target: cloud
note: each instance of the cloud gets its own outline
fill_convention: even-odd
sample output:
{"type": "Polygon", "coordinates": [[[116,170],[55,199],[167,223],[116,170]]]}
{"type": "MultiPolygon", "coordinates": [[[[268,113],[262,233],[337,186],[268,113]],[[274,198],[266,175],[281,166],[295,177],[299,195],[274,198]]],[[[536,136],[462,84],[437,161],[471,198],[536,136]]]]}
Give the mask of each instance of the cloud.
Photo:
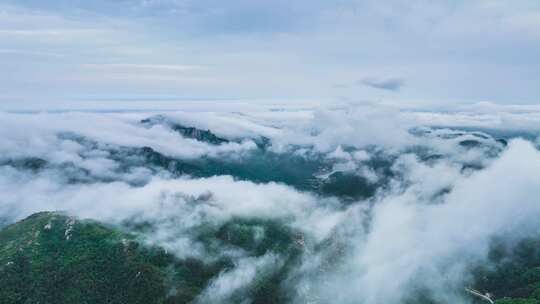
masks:
{"type": "MultiPolygon", "coordinates": [[[[383,198],[374,207],[368,233],[363,231],[342,241],[352,244],[354,248],[346,257],[346,264],[321,278],[315,274],[321,265],[314,263],[315,259],[305,260],[302,276],[308,279],[299,282],[298,303],[315,297],[324,302],[331,300],[337,303],[351,303],[360,299],[368,303],[400,303],[412,296],[417,288],[427,288],[439,301],[466,302],[461,291],[467,284],[467,269],[476,263],[481,263],[486,257],[490,240],[496,236],[504,235],[507,241],[534,234],[538,226],[534,219],[540,211],[536,203],[536,190],[540,181],[532,176],[540,163],[540,154],[530,143],[519,140],[511,143],[510,148],[487,169],[465,178],[451,168],[440,167],[424,168],[420,179],[413,183],[411,188],[383,198]],[[428,175],[445,179],[454,188],[441,204],[432,202],[432,192],[444,186],[430,187],[428,175]],[[501,186],[508,171],[518,175],[514,184],[501,186]],[[526,167],[531,160],[534,165],[526,167]],[[455,171],[449,175],[448,169],[455,171]],[[498,188],[490,187],[501,184],[498,188]]],[[[423,165],[416,163],[409,163],[411,169],[423,165]]]]}
{"type": "Polygon", "coordinates": [[[503,1],[495,3],[483,1],[474,4],[439,2],[424,5],[417,1],[395,0],[382,4],[377,1],[343,1],[339,3],[323,1],[288,1],[256,2],[241,0],[228,1],[226,5],[216,0],[194,1],[94,1],[89,3],[56,0],[52,1],[9,1],[2,5],[1,31],[6,38],[0,44],[0,48],[17,51],[8,53],[1,62],[12,73],[0,81],[3,85],[3,100],[64,99],[69,96],[84,97],[93,94],[112,97],[169,95],[181,97],[214,98],[336,98],[336,78],[345,83],[354,83],[360,70],[370,75],[400,75],[402,79],[369,79],[363,83],[379,90],[361,90],[353,86],[339,90],[341,95],[353,100],[379,98],[380,90],[399,93],[399,98],[428,100],[432,103],[440,103],[446,100],[491,100],[509,102],[537,102],[540,92],[534,82],[538,75],[537,62],[538,46],[534,24],[537,8],[527,3],[509,5],[503,1]],[[119,76],[91,73],[80,67],[85,64],[191,66],[212,67],[205,74],[196,78],[157,75],[155,70],[119,76]],[[403,79],[414,84],[403,91],[403,79]],[[46,61],[41,54],[59,54],[46,61]]]}
{"type": "MultiPolygon", "coordinates": [[[[137,119],[117,117],[92,113],[25,114],[14,114],[0,113],[3,118],[1,124],[5,130],[22,127],[32,128],[33,132],[28,132],[23,128],[16,132],[6,133],[2,140],[2,150],[4,158],[15,157],[19,155],[37,157],[48,159],[56,153],[65,153],[64,144],[72,140],[57,136],[61,134],[75,134],[91,141],[96,141],[103,144],[130,147],[141,147],[146,146],[166,155],[184,158],[196,158],[206,154],[223,153],[228,153],[234,150],[238,152],[255,148],[253,142],[230,143],[218,146],[212,146],[205,143],[181,137],[176,133],[162,126],[156,126],[149,128],[142,127],[137,119]],[[100,128],[94,127],[96,123],[101,124],[100,128]]],[[[77,151],[66,151],[73,152],[76,158],[77,151]]]]}
{"type": "Polygon", "coordinates": [[[82,66],[89,69],[112,70],[124,70],[127,72],[146,72],[155,70],[160,71],[168,71],[185,72],[204,69],[206,68],[200,66],[182,65],[174,65],[152,64],[86,64],[82,66]]]}
{"type": "Polygon", "coordinates": [[[426,113],[375,104],[317,106],[313,103],[255,103],[207,101],[186,104],[181,111],[0,113],[0,218],[11,222],[39,211],[62,210],[81,217],[96,219],[110,224],[143,223],[153,228],[146,231],[134,231],[143,242],[161,246],[179,258],[194,258],[208,264],[226,258],[231,265],[213,276],[199,297],[200,303],[236,303],[238,299],[250,299],[253,287],[276,273],[280,274],[280,292],[293,303],[312,301],[343,303],[401,303],[416,296],[419,289],[432,291],[438,301],[465,303],[463,287],[471,283],[468,268],[485,261],[490,242],[495,237],[502,236],[509,241],[532,235],[540,228],[537,220],[540,212],[537,202],[539,184],[540,154],[531,141],[514,138],[506,147],[495,140],[490,130],[469,131],[467,126],[485,123],[485,114],[491,119],[504,118],[497,127],[502,130],[519,122],[522,127],[536,125],[534,107],[479,105],[469,106],[467,119],[463,119],[463,107],[425,118],[426,113]],[[373,195],[364,199],[346,199],[341,196],[326,196],[283,180],[262,183],[251,177],[259,175],[277,175],[279,170],[292,171],[296,180],[304,178],[295,174],[309,167],[314,173],[302,182],[324,185],[331,173],[363,177],[377,187],[373,195]],[[133,162],[143,145],[179,161],[215,159],[214,166],[233,166],[247,160],[263,163],[265,170],[253,170],[244,175],[191,176],[170,174],[166,166],[156,171],[150,163],[133,162]],[[138,122],[158,113],[173,122],[210,130],[218,135],[245,141],[221,146],[214,146],[184,138],[163,125],[145,126],[138,122]],[[255,245],[266,249],[256,254],[249,246],[241,246],[220,235],[231,225],[237,225],[255,245]],[[269,137],[269,150],[261,152],[248,140],[256,136],[269,137]],[[443,120],[456,128],[432,128],[428,124],[443,120]],[[277,162],[290,159],[286,167],[276,167],[277,162]],[[226,164],[218,161],[231,158],[226,164]]]}
{"type": "Polygon", "coordinates": [[[217,278],[213,280],[200,297],[199,296],[195,303],[236,303],[230,299],[230,298],[254,281],[261,277],[269,274],[283,266],[278,256],[272,254],[268,254],[258,258],[250,258],[242,259],[236,267],[230,271],[222,273],[217,278]]]}
{"type": "Polygon", "coordinates": [[[383,90],[394,91],[396,92],[400,90],[405,84],[405,80],[401,78],[363,78],[365,79],[359,81],[360,84],[374,88],[383,90]]]}

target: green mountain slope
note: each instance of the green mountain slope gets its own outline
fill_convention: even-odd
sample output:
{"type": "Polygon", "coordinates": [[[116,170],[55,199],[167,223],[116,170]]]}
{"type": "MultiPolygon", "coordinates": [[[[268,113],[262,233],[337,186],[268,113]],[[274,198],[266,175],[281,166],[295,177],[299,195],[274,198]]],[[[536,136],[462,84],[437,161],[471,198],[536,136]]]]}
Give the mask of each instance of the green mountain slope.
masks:
{"type": "MultiPolygon", "coordinates": [[[[217,259],[211,263],[192,258],[179,259],[159,248],[143,246],[132,235],[94,221],[79,219],[55,212],[40,212],[0,230],[0,304],[37,303],[43,304],[82,303],[92,304],[103,303],[179,304],[193,302],[216,277],[234,268],[232,261],[226,258],[217,259]]],[[[269,251],[276,251],[291,256],[289,263],[294,262],[298,256],[291,233],[271,223],[232,221],[200,237],[209,241],[213,240],[241,248],[258,257],[269,251]],[[261,225],[267,229],[270,240],[264,239],[260,245],[251,238],[261,225]]],[[[245,297],[250,297],[253,303],[285,303],[279,286],[286,273],[286,268],[266,276],[259,276],[248,290],[231,296],[239,301],[245,297]]]]}
{"type": "Polygon", "coordinates": [[[93,221],[81,220],[58,213],[41,212],[33,215],[0,231],[0,304],[31,303],[49,304],[74,303],[130,303],[152,304],[157,303],[189,303],[199,295],[213,277],[230,266],[222,260],[209,265],[194,259],[179,260],[159,248],[142,246],[130,235],[93,221]]]}
{"type": "MultiPolygon", "coordinates": [[[[229,260],[220,260],[210,264],[191,258],[180,260],[159,248],[142,246],[132,235],[94,221],[81,220],[56,212],[41,212],[0,230],[0,304],[31,303],[49,304],[76,303],[127,303],[162,304],[190,303],[198,297],[213,278],[235,266],[229,260]]],[[[472,287],[482,292],[489,292],[497,304],[531,304],[540,303],[540,239],[526,239],[511,247],[497,244],[492,247],[488,264],[472,269],[474,280],[472,287]]],[[[269,251],[287,253],[289,263],[294,263],[299,253],[295,248],[294,233],[284,230],[276,223],[232,220],[208,235],[200,236],[241,248],[255,256],[260,256],[269,251]],[[264,227],[268,235],[261,243],[252,239],[257,227],[264,227]]],[[[287,276],[287,270],[292,265],[285,265],[283,269],[268,277],[261,277],[244,293],[236,295],[232,299],[241,301],[244,296],[249,296],[254,303],[286,303],[287,299],[279,285],[287,276]]],[[[471,297],[474,303],[488,303],[479,298],[471,297]]],[[[427,299],[421,303],[435,303],[427,299]]]]}
{"type": "Polygon", "coordinates": [[[140,249],[137,243],[131,240],[129,236],[93,222],[77,220],[71,217],[55,213],[38,213],[20,222],[5,228],[0,233],[0,303],[161,303],[165,300],[166,290],[162,265],[158,255],[148,250],[140,249]]]}

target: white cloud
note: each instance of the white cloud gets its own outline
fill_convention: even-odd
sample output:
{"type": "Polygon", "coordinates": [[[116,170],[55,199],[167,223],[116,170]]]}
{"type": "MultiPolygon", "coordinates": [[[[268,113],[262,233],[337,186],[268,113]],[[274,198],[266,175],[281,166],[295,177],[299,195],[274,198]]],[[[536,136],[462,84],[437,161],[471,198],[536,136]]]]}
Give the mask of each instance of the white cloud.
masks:
{"type": "Polygon", "coordinates": [[[0,166],[1,218],[19,219],[37,211],[64,210],[80,216],[117,224],[128,219],[151,223],[155,229],[142,235],[145,241],[162,246],[179,257],[197,257],[205,261],[215,261],[216,255],[230,257],[235,267],[213,278],[201,301],[234,301],[236,296],[249,289],[254,277],[277,269],[287,257],[276,251],[256,258],[245,250],[223,246],[211,253],[196,235],[200,228],[216,229],[234,219],[258,219],[278,222],[298,235],[295,245],[302,248],[301,263],[293,268],[284,283],[299,303],[316,299],[320,302],[350,303],[361,299],[369,303],[399,303],[413,294],[414,285],[434,290],[442,301],[463,302],[462,286],[468,284],[466,268],[472,263],[484,261],[490,239],[501,234],[508,239],[524,237],[540,228],[537,223],[540,208],[536,200],[540,183],[536,173],[540,170],[540,154],[530,142],[513,139],[505,149],[486,133],[449,129],[434,129],[424,126],[442,121],[455,126],[481,126],[491,119],[500,119],[499,129],[504,130],[519,125],[530,131],[535,127],[535,107],[476,105],[442,113],[430,113],[373,104],[353,105],[327,105],[321,108],[315,103],[262,102],[258,104],[235,101],[230,103],[208,102],[186,104],[177,112],[120,112],[0,113],[0,160],[40,157],[55,165],[71,163],[75,169],[20,170],[8,165],[0,166]],[[126,172],[115,170],[123,163],[111,159],[110,146],[151,147],[164,154],[178,158],[223,157],[234,156],[241,160],[244,153],[256,148],[249,142],[214,146],[184,138],[164,126],[142,126],[139,120],[159,113],[178,123],[203,128],[231,138],[259,135],[271,137],[273,153],[295,153],[330,163],[329,169],[361,175],[375,183],[390,179],[374,196],[364,201],[346,202],[301,191],[290,185],[274,183],[257,183],[228,176],[193,178],[186,176],[175,178],[161,172],[154,173],[143,165],[126,172]],[[382,176],[377,167],[372,170],[365,165],[380,158],[391,161],[391,176],[382,176]],[[80,183],[67,181],[82,174],[77,168],[86,170],[100,179],[80,183]],[[88,145],[63,136],[58,133],[83,135],[97,143],[88,145]],[[465,140],[478,140],[479,147],[466,148],[459,143],[465,140]],[[471,163],[486,167],[477,171],[464,170],[463,166],[471,163]],[[435,156],[431,162],[423,160],[417,150],[425,151],[427,157],[435,156]]]}
{"type": "Polygon", "coordinates": [[[196,301],[196,303],[236,303],[229,298],[239,291],[253,283],[257,278],[271,273],[280,267],[282,263],[276,255],[268,254],[258,258],[245,258],[240,260],[234,269],[220,274],[217,278],[213,280],[201,296],[196,301]]]}

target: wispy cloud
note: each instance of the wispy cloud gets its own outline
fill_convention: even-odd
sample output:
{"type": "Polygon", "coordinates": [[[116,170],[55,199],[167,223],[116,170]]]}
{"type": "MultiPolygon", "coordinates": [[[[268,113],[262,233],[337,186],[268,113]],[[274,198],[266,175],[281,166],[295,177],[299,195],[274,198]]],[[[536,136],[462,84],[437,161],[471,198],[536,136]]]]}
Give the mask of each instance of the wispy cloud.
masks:
{"type": "Polygon", "coordinates": [[[405,80],[401,78],[366,78],[359,81],[360,84],[368,86],[374,88],[384,90],[392,91],[396,92],[400,90],[405,84],[405,80]]]}
{"type": "Polygon", "coordinates": [[[122,71],[164,71],[185,72],[206,70],[207,68],[202,66],[188,65],[161,64],[84,64],[83,67],[88,69],[99,70],[122,71]]]}
{"type": "MultiPolygon", "coordinates": [[[[133,83],[130,87],[120,80],[115,91],[113,79],[105,87],[93,81],[74,84],[69,79],[85,79],[83,64],[130,64],[134,66],[108,66],[99,69],[154,72],[168,69],[180,72],[183,66],[212,66],[212,77],[218,81],[189,90],[190,96],[213,97],[233,96],[247,98],[299,97],[304,98],[334,98],[338,89],[341,95],[352,100],[377,98],[385,90],[402,99],[456,100],[537,101],[540,97],[540,88],[536,84],[540,71],[537,19],[540,9],[526,1],[517,3],[482,1],[473,3],[438,1],[423,5],[418,1],[393,0],[388,2],[354,0],[331,2],[319,0],[277,1],[216,0],[106,1],[18,1],[8,0],[0,8],[0,49],[20,51],[9,53],[9,58],[0,58],[0,64],[10,66],[17,60],[17,73],[0,79],[0,83],[11,96],[24,95],[29,98],[56,97],[65,93],[65,87],[80,96],[91,90],[106,94],[141,90],[140,82],[133,83]],[[361,80],[361,84],[377,90],[361,90],[355,84],[359,71],[372,75],[398,75],[402,78],[383,77],[361,80]],[[41,60],[46,53],[62,54],[62,58],[47,61],[41,60]],[[336,82],[349,84],[347,88],[336,88],[336,82]],[[33,84],[33,90],[27,90],[28,82],[33,84]],[[37,61],[41,69],[34,68],[37,61]]],[[[166,91],[177,96],[185,93],[187,88],[171,83],[152,90],[153,83],[145,87],[148,94],[166,91]]]]}

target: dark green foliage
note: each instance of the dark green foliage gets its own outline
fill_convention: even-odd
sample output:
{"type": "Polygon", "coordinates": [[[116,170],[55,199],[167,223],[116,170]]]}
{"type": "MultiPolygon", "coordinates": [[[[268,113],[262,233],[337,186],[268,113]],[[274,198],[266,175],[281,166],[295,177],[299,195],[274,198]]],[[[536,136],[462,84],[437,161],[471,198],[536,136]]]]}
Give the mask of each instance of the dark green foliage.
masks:
{"type": "Polygon", "coordinates": [[[532,238],[523,240],[514,246],[507,246],[500,242],[495,241],[489,253],[490,263],[487,265],[478,267],[473,271],[475,278],[475,288],[479,290],[490,292],[497,299],[497,303],[527,304],[532,303],[540,303],[540,239],[535,239],[532,238]]]}
{"type": "Polygon", "coordinates": [[[469,148],[468,149],[480,147],[482,144],[480,141],[471,139],[466,139],[468,140],[463,140],[459,142],[459,145],[465,148],[469,148]]]}
{"type": "Polygon", "coordinates": [[[284,254],[298,254],[298,248],[294,245],[299,243],[302,236],[300,233],[296,232],[280,221],[257,219],[234,219],[220,227],[213,237],[217,238],[224,244],[241,248],[249,252],[255,256],[261,256],[269,252],[274,252],[284,254]]]}
{"type": "MultiPolygon", "coordinates": [[[[143,246],[135,241],[134,237],[119,230],[91,221],[83,221],[57,213],[42,212],[0,230],[0,304],[31,303],[51,304],[72,303],[142,303],[146,304],[161,303],[174,304],[189,303],[198,297],[208,284],[221,273],[231,270],[236,266],[228,257],[220,257],[211,262],[204,262],[194,258],[178,259],[160,248],[143,246]]],[[[261,256],[268,253],[279,254],[284,262],[283,266],[277,267],[268,273],[260,275],[245,290],[234,295],[232,302],[250,297],[255,304],[287,303],[287,294],[281,285],[288,278],[290,270],[299,264],[303,246],[303,235],[278,221],[258,219],[233,219],[220,226],[212,226],[201,230],[198,238],[211,250],[213,245],[215,251],[228,246],[243,250],[251,256],[261,256]]]]}
{"type": "Polygon", "coordinates": [[[496,141],[504,147],[506,147],[508,145],[508,141],[504,139],[497,139],[496,141]]]}
{"type": "MultiPolygon", "coordinates": [[[[240,158],[228,157],[220,158],[206,157],[190,160],[182,160],[166,156],[149,147],[122,149],[111,151],[111,158],[121,164],[121,168],[126,171],[133,167],[142,166],[156,170],[165,170],[174,175],[179,176],[185,174],[195,177],[208,177],[220,175],[230,175],[241,180],[247,180],[259,183],[276,182],[283,183],[304,191],[311,191],[324,195],[340,196],[344,199],[360,199],[367,198],[374,194],[377,188],[383,185],[384,181],[373,184],[364,178],[353,173],[338,172],[333,174],[326,180],[317,177],[320,172],[331,170],[332,163],[318,156],[301,156],[288,153],[276,153],[260,149],[248,152],[240,158]]],[[[392,174],[388,172],[392,162],[381,159],[376,159],[365,165],[377,170],[384,170],[386,175],[380,175],[390,178],[392,174]]]]}
{"type": "Polygon", "coordinates": [[[496,301],[496,304],[536,304],[540,303],[538,300],[534,299],[502,299],[496,301]]]}
{"type": "Polygon", "coordinates": [[[271,274],[258,276],[246,292],[255,304],[288,303],[287,292],[282,287],[283,282],[285,282],[289,275],[289,271],[299,264],[302,252],[304,239],[301,233],[290,228],[285,224],[279,221],[274,220],[254,219],[233,219],[221,227],[216,233],[216,237],[227,245],[239,247],[249,252],[251,256],[261,256],[270,252],[277,253],[281,256],[285,263],[282,267],[276,268],[271,274]]]}
{"type": "Polygon", "coordinates": [[[0,279],[0,303],[4,304],[13,303],[25,303],[30,297],[28,290],[33,283],[30,275],[31,267],[29,259],[20,253],[16,253],[12,258],[12,261],[4,262],[4,266],[0,271],[1,278],[0,279]]]}
{"type": "Polygon", "coordinates": [[[8,227],[0,232],[0,303],[160,303],[164,301],[166,290],[163,273],[159,266],[151,261],[149,252],[141,250],[124,236],[106,227],[95,223],[83,222],[64,216],[52,213],[40,213],[14,225],[8,227]]]}
{"type": "Polygon", "coordinates": [[[171,278],[174,283],[174,286],[166,302],[171,304],[176,303],[188,303],[197,297],[208,283],[213,278],[223,271],[230,269],[234,266],[229,260],[223,259],[210,264],[206,264],[199,260],[190,258],[189,258],[176,262],[173,267],[174,270],[171,278]]]}
{"type": "Polygon", "coordinates": [[[44,169],[47,165],[47,161],[40,158],[32,157],[27,157],[29,158],[11,159],[5,161],[1,161],[0,159],[0,166],[10,166],[20,170],[28,170],[36,172],[37,171],[44,169]]]}
{"type": "MultiPolygon", "coordinates": [[[[62,133],[57,135],[59,139],[74,141],[90,151],[99,150],[106,152],[107,158],[119,165],[113,169],[116,174],[121,175],[134,169],[145,168],[155,173],[164,171],[174,176],[189,175],[195,177],[209,177],[219,175],[230,175],[240,180],[247,180],[258,183],[276,182],[283,183],[303,191],[312,191],[323,196],[338,196],[346,201],[364,199],[371,196],[392,177],[391,166],[394,160],[383,155],[375,155],[372,159],[361,164],[373,171],[385,179],[374,183],[353,172],[335,172],[325,179],[319,176],[332,171],[332,167],[336,162],[316,153],[309,153],[305,155],[298,155],[292,152],[278,153],[267,149],[270,144],[269,138],[254,138],[257,147],[240,155],[229,155],[221,157],[202,157],[195,159],[182,159],[165,155],[149,147],[125,147],[99,143],[79,135],[70,133],[62,133]]],[[[81,183],[112,182],[116,178],[112,176],[95,176],[89,170],[78,167],[76,163],[67,162],[59,164],[53,164],[41,159],[29,158],[18,160],[8,160],[0,164],[12,166],[20,170],[42,171],[46,169],[60,173],[54,175],[64,179],[67,184],[81,183]]],[[[226,143],[228,140],[220,138],[209,131],[203,131],[170,123],[170,128],[186,133],[195,139],[214,144],[226,143]]],[[[153,117],[142,121],[144,125],[153,125],[166,118],[153,117]]],[[[134,186],[142,186],[147,182],[143,179],[128,182],[134,186]]],[[[90,157],[83,151],[78,155],[84,159],[90,157]]],[[[349,147],[348,152],[355,150],[349,147]]]]}
{"type": "Polygon", "coordinates": [[[180,260],[158,248],[147,248],[134,241],[131,236],[94,222],[77,220],[57,213],[39,213],[0,231],[0,304],[31,303],[139,303],[143,304],[162,303],[188,303],[201,293],[211,279],[221,272],[233,266],[229,261],[218,261],[212,264],[207,264],[195,259],[180,260]]]}
{"type": "Polygon", "coordinates": [[[210,130],[202,130],[192,127],[188,127],[176,124],[171,126],[172,129],[187,138],[191,138],[200,141],[205,142],[216,145],[227,143],[229,142],[227,139],[221,138],[212,133],[210,130]]]}
{"type": "MultiPolygon", "coordinates": [[[[251,257],[260,257],[266,254],[278,254],[283,264],[264,274],[259,274],[253,282],[243,290],[233,295],[232,303],[239,302],[248,297],[255,303],[286,303],[287,293],[282,287],[283,282],[288,278],[292,269],[299,264],[304,245],[303,235],[280,220],[274,220],[255,218],[234,218],[220,225],[202,225],[189,231],[194,239],[204,246],[209,255],[217,257],[215,262],[205,264],[201,261],[196,259],[187,259],[176,262],[172,274],[172,281],[175,282],[174,292],[167,303],[172,303],[178,299],[191,299],[196,297],[207,284],[221,273],[231,270],[236,266],[230,258],[221,256],[224,250],[231,250],[240,251],[251,257]]],[[[139,226],[146,230],[152,230],[151,224],[141,225],[134,225],[130,223],[132,227],[139,226]]]]}
{"type": "Polygon", "coordinates": [[[392,176],[388,171],[392,162],[376,158],[364,165],[376,171],[386,171],[385,179],[375,183],[371,183],[364,178],[351,172],[336,172],[325,179],[317,176],[324,172],[332,171],[332,162],[317,155],[302,156],[289,153],[278,153],[262,150],[256,150],[244,155],[241,159],[227,158],[220,159],[202,158],[191,163],[201,169],[192,174],[197,177],[204,177],[216,175],[231,175],[239,179],[261,183],[274,182],[283,183],[303,191],[311,191],[324,196],[338,196],[344,200],[353,199],[364,199],[369,197],[392,176]]]}
{"type": "MultiPolygon", "coordinates": [[[[262,137],[253,139],[257,147],[240,155],[229,155],[221,157],[202,157],[195,159],[182,159],[165,155],[149,147],[124,147],[100,143],[76,134],[68,133],[60,133],[57,138],[76,142],[90,151],[98,149],[107,153],[107,158],[115,162],[119,166],[113,170],[120,175],[137,168],[146,168],[156,173],[162,171],[167,172],[174,176],[187,175],[195,177],[209,177],[219,175],[230,175],[238,179],[261,183],[274,182],[283,183],[304,191],[310,191],[327,196],[338,196],[346,200],[355,200],[368,198],[392,177],[391,167],[395,158],[374,153],[372,159],[361,164],[377,173],[383,180],[373,183],[362,177],[351,172],[336,172],[327,179],[319,177],[325,173],[330,172],[336,161],[329,159],[318,153],[309,153],[302,155],[291,152],[277,153],[267,149],[270,144],[270,139],[262,137]]],[[[38,166],[37,162],[33,165],[26,165],[39,170],[46,169],[62,171],[58,176],[63,176],[67,183],[111,182],[115,178],[99,176],[94,176],[87,169],[79,168],[74,163],[52,164],[44,163],[38,166]]],[[[218,137],[210,131],[204,131],[167,122],[166,117],[156,116],[140,121],[145,125],[164,124],[188,137],[213,144],[222,144],[230,141],[218,137]]],[[[145,181],[129,181],[135,186],[144,185],[145,181]]],[[[350,147],[344,147],[349,153],[355,150],[350,147]]],[[[84,151],[79,156],[83,159],[87,157],[84,151]]]]}
{"type": "Polygon", "coordinates": [[[483,165],[476,163],[466,163],[464,164],[463,164],[460,171],[463,173],[463,172],[470,171],[478,171],[483,169],[484,167],[483,165]]]}
{"type": "Polygon", "coordinates": [[[347,199],[353,199],[365,198],[373,196],[377,187],[371,183],[364,177],[352,173],[336,172],[329,176],[328,179],[323,182],[321,189],[323,193],[331,193],[334,195],[347,199]]]}

